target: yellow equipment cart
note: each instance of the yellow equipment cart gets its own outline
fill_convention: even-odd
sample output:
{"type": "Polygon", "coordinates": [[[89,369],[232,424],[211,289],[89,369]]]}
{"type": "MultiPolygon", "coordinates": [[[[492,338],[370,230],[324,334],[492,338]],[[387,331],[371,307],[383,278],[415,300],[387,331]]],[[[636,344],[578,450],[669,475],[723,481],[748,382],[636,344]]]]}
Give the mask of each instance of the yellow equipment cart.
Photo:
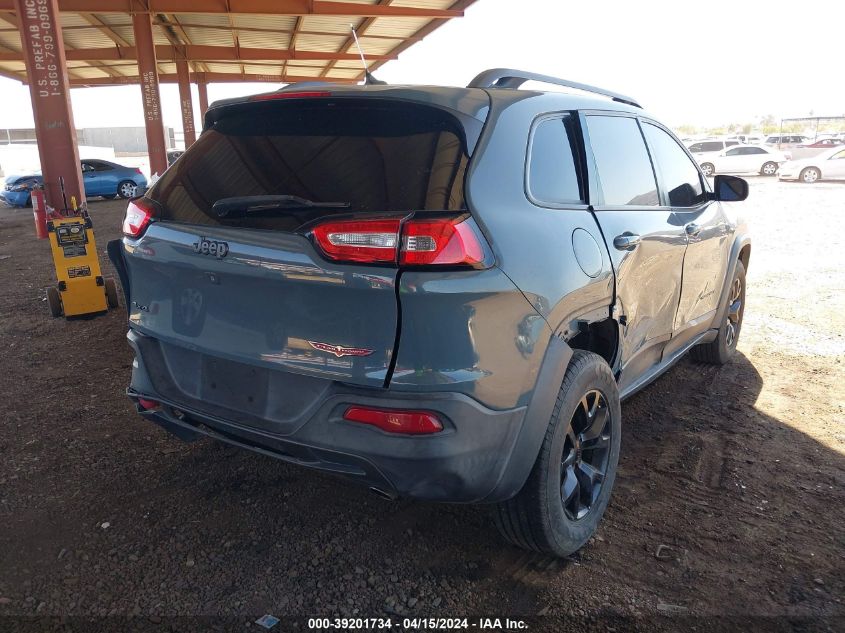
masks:
{"type": "Polygon", "coordinates": [[[52,316],[57,317],[62,316],[69,317],[100,313],[119,306],[116,285],[114,279],[102,277],[91,220],[85,211],[79,215],[48,219],[47,226],[49,239],[58,282],[56,286],[46,288],[47,300],[52,316]]]}

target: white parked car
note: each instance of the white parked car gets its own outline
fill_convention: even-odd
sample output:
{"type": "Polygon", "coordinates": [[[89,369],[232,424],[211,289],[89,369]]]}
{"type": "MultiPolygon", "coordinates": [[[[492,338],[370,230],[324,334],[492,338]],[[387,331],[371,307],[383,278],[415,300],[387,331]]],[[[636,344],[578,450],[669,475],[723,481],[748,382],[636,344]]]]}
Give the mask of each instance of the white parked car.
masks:
{"type": "Polygon", "coordinates": [[[845,179],[845,148],[838,146],[824,151],[812,157],[787,162],[781,166],[778,176],[783,180],[797,180],[807,183],[812,183],[822,179],[845,179]]]}
{"type": "Polygon", "coordinates": [[[696,157],[705,175],[711,176],[717,173],[729,174],[752,173],[768,176],[774,176],[780,165],[788,160],[788,156],[782,152],[770,147],[759,145],[739,145],[715,154],[709,154],[696,157]]]}
{"type": "Polygon", "coordinates": [[[736,135],[727,137],[726,140],[735,140],[745,144],[763,144],[767,136],[762,135],[752,134],[738,134],[736,135]]]}
{"type": "Polygon", "coordinates": [[[739,140],[710,139],[712,140],[707,140],[697,141],[688,145],[688,149],[693,155],[708,154],[715,154],[729,147],[735,146],[740,144],[739,140]]]}
{"type": "Polygon", "coordinates": [[[771,135],[766,138],[765,143],[767,145],[776,147],[779,149],[790,149],[806,143],[811,142],[808,136],[797,134],[785,134],[781,135],[771,135]]]}

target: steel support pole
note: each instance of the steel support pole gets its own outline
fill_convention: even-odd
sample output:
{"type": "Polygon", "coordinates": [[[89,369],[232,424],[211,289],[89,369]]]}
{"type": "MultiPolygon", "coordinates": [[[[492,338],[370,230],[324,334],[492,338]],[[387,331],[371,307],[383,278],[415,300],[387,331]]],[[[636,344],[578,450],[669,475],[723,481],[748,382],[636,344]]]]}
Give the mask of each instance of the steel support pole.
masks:
{"type": "Polygon", "coordinates": [[[162,118],[158,76],[152,30],[151,15],[147,13],[137,13],[132,16],[135,42],[137,50],[139,75],[140,75],[143,106],[145,119],[147,143],[151,174],[161,175],[167,168],[166,145],[162,118]]]}
{"type": "Polygon", "coordinates": [[[190,79],[190,72],[187,60],[177,60],[176,63],[183,129],[185,149],[189,147],[196,141],[196,137],[190,79]]]}
{"type": "Polygon", "coordinates": [[[81,173],[76,134],[72,112],[64,46],[57,0],[15,0],[20,36],[23,48],[35,123],[35,129],[47,203],[57,209],[65,207],[64,199],[70,204],[71,196],[75,197],[79,204],[84,203],[84,188],[81,173]],[[64,180],[65,196],[63,200],[59,178],[64,180]]]}
{"type": "Polygon", "coordinates": [[[208,109],[208,101],[207,82],[204,75],[197,79],[199,101],[201,118],[204,119],[205,114],[208,109]]]}

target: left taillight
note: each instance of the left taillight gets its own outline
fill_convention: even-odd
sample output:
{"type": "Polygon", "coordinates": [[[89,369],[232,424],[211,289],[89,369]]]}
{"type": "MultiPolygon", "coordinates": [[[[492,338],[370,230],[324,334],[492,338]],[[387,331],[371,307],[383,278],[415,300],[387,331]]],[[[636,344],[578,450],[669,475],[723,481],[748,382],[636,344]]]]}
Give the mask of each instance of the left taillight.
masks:
{"type": "Polygon", "coordinates": [[[312,234],[319,247],[328,258],[337,261],[365,263],[395,263],[397,247],[399,242],[400,219],[376,219],[372,220],[353,220],[331,221],[319,225],[312,230],[312,234]]]}
{"type": "Polygon", "coordinates": [[[335,261],[378,264],[389,264],[409,267],[450,266],[484,268],[491,264],[492,257],[488,244],[475,223],[467,214],[458,217],[446,216],[439,217],[422,215],[405,219],[374,219],[327,221],[313,228],[311,234],[317,245],[326,257],[335,261]]]}
{"type": "Polygon", "coordinates": [[[399,263],[403,266],[464,266],[477,267],[483,265],[487,256],[484,239],[474,222],[467,217],[458,218],[412,219],[406,222],[402,228],[402,242],[399,254],[399,263]]]}
{"type": "Polygon", "coordinates": [[[155,215],[155,210],[152,204],[140,198],[130,201],[128,204],[122,227],[123,234],[131,238],[138,238],[142,236],[155,215]]]}

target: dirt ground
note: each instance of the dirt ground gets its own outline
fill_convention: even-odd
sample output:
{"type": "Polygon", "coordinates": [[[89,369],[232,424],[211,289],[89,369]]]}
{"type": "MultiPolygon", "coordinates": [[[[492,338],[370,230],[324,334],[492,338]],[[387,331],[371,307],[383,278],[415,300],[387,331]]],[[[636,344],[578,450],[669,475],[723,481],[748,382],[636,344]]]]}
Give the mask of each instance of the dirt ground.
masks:
{"type": "MultiPolygon", "coordinates": [[[[225,622],[236,630],[263,630],[251,622],[264,613],[291,618],[305,631],[308,616],[385,617],[389,615],[527,617],[531,630],[845,630],[845,315],[845,184],[821,183],[809,186],[754,177],[750,197],[743,207],[754,233],[746,314],[736,360],[719,369],[685,360],[623,406],[623,449],[616,489],[597,537],[569,561],[556,561],[510,548],[499,539],[485,508],[384,501],[352,485],[265,457],[206,441],[186,445],[136,416],[124,394],[132,358],[125,340],[126,314],[122,309],[90,321],[51,320],[42,289],[54,281],[47,243],[34,239],[31,210],[0,209],[0,555],[0,629],[45,630],[50,616],[87,616],[86,630],[128,630],[129,623],[169,626],[225,622]]],[[[91,202],[99,250],[118,234],[124,201],[91,202]]],[[[272,630],[288,630],[295,623],[287,620],[272,630]]]]}

